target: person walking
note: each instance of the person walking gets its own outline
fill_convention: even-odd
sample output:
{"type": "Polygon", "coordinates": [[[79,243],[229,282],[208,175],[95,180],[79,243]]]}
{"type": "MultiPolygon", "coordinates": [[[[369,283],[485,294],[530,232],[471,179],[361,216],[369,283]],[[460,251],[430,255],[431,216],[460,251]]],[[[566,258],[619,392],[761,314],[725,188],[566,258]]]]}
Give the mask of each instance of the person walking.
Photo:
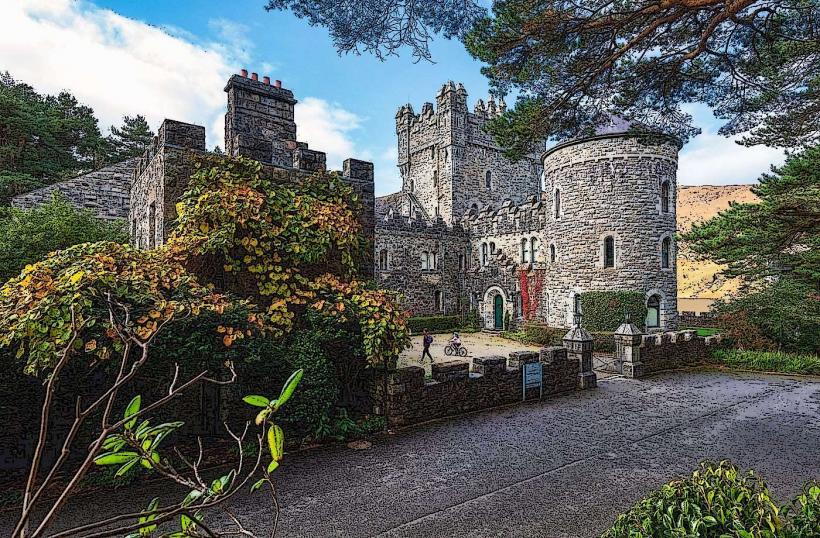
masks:
{"type": "Polygon", "coordinates": [[[425,356],[429,357],[432,365],[433,359],[430,353],[430,346],[432,345],[433,339],[432,335],[428,331],[427,329],[424,329],[423,334],[423,351],[421,361],[423,364],[425,356]]]}

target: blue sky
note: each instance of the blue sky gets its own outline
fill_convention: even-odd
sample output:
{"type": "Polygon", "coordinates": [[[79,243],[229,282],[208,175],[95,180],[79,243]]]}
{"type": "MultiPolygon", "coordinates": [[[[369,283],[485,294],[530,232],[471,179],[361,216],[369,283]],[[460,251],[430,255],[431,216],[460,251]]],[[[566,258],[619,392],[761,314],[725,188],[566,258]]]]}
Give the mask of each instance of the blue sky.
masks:
{"type": "MultiPolygon", "coordinates": [[[[438,86],[450,79],[464,83],[472,102],[487,95],[487,83],[480,72],[481,65],[470,57],[459,42],[436,39],[431,48],[435,63],[414,63],[408,54],[382,62],[369,55],[338,56],[324,28],[314,28],[286,12],[265,12],[263,0],[219,1],[105,0],[0,0],[0,68],[48,93],[68,89],[96,110],[104,126],[117,122],[123,114],[143,113],[155,129],[164,116],[207,126],[209,145],[220,144],[225,99],[222,90],[226,77],[244,67],[283,82],[301,100],[296,113],[300,139],[328,153],[329,164],[336,167],[347,155],[375,161],[378,194],[390,193],[400,187],[395,164],[394,116],[398,106],[409,101],[418,111],[424,101],[433,101],[438,86]]],[[[679,177],[682,184],[718,184],[751,182],[772,163],[781,162],[781,153],[767,148],[745,149],[715,134],[718,125],[704,106],[690,107],[705,133],[688,144],[681,154],[679,177]]]]}

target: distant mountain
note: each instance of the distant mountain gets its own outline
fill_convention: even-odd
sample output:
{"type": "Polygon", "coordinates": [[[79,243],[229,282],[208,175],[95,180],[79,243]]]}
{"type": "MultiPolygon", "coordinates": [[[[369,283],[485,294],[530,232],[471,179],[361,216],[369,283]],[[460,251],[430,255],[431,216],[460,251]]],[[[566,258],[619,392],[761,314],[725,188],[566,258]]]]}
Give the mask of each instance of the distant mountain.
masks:
{"type": "MultiPolygon", "coordinates": [[[[753,203],[759,199],[751,192],[751,185],[727,185],[725,186],[687,186],[679,188],[677,202],[677,224],[679,234],[688,231],[694,223],[704,222],[729,207],[730,202],[753,203]]],[[[678,263],[678,298],[719,299],[737,292],[739,282],[717,275],[721,267],[713,262],[694,260],[684,241],[679,244],[678,263]]]]}

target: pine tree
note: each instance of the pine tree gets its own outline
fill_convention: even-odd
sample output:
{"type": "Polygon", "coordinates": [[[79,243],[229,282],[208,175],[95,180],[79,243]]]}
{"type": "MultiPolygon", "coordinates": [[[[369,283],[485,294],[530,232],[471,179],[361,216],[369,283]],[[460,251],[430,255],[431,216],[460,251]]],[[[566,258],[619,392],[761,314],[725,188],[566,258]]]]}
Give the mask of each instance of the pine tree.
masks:
{"type": "Polygon", "coordinates": [[[109,148],[108,157],[108,161],[112,163],[120,162],[135,157],[141,156],[151,143],[154,134],[144,116],[140,115],[133,116],[124,116],[122,126],[119,128],[111,125],[111,134],[107,137],[107,141],[109,148]]]}

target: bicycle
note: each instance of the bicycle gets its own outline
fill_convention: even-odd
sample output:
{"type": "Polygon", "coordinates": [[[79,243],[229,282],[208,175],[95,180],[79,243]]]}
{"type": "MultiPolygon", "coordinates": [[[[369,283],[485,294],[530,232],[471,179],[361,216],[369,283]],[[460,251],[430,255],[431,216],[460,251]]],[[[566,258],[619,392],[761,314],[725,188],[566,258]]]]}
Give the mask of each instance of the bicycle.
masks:
{"type": "Polygon", "coordinates": [[[449,356],[456,355],[462,357],[466,357],[468,353],[467,349],[463,345],[456,347],[451,344],[447,344],[444,349],[445,355],[449,356]]]}

